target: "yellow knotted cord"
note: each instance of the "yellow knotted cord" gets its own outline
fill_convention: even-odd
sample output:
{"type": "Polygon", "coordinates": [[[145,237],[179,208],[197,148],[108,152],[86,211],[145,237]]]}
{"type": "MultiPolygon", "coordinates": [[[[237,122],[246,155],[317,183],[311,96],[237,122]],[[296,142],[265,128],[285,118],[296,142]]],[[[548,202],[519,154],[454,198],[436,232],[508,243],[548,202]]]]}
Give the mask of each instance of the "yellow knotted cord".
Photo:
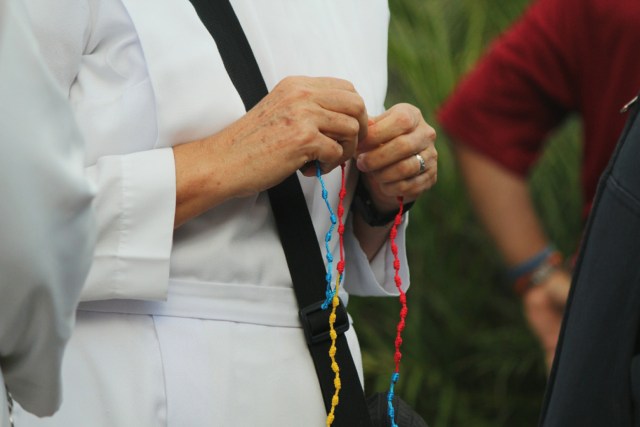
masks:
{"type": "Polygon", "coordinates": [[[340,273],[336,280],[335,293],[332,300],[332,311],[329,317],[329,321],[331,344],[329,351],[329,355],[331,359],[331,368],[335,374],[334,381],[335,392],[332,398],[331,407],[326,419],[326,423],[327,427],[331,426],[335,418],[335,410],[339,402],[339,394],[341,387],[341,382],[339,372],[340,371],[338,363],[336,361],[335,356],[337,348],[336,347],[337,333],[334,327],[336,319],[336,311],[340,301],[338,295],[339,288],[342,275],[340,273]]]}

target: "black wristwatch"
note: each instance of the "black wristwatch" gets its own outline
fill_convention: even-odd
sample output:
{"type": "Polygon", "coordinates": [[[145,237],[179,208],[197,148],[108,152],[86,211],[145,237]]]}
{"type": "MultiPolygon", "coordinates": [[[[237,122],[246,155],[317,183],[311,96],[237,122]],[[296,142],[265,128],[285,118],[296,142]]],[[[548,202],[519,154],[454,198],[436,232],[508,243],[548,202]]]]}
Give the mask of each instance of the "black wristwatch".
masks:
{"type": "MultiPolygon", "coordinates": [[[[364,185],[361,179],[359,179],[356,188],[351,207],[352,210],[360,214],[365,222],[370,226],[376,227],[385,226],[394,220],[398,213],[398,209],[390,212],[381,212],[377,210],[369,192],[364,185]]],[[[415,202],[410,202],[403,205],[403,212],[408,211],[415,202]]]]}

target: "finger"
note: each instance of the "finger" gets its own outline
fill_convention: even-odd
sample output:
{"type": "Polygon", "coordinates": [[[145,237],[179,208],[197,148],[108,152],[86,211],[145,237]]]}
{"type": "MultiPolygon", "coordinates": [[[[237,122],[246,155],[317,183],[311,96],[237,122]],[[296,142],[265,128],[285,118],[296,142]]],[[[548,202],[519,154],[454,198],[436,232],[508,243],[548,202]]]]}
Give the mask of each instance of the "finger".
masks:
{"type": "Polygon", "coordinates": [[[398,181],[386,182],[377,182],[376,184],[383,195],[390,198],[403,197],[406,203],[417,199],[419,195],[431,188],[437,181],[437,170],[430,170],[420,175],[398,181]]]}
{"type": "Polygon", "coordinates": [[[269,95],[278,97],[276,93],[281,97],[289,99],[289,102],[310,102],[324,109],[349,115],[355,118],[359,123],[359,140],[367,138],[368,117],[364,101],[356,91],[352,83],[346,80],[327,77],[314,77],[292,76],[282,79],[269,95]]]}
{"type": "Polygon", "coordinates": [[[319,132],[310,146],[312,146],[310,153],[300,166],[301,172],[306,176],[314,176],[316,173],[316,161],[320,162],[321,173],[324,174],[329,172],[344,162],[344,153],[343,146],[334,140],[319,132]]]}
{"type": "Polygon", "coordinates": [[[358,121],[349,115],[325,111],[319,119],[318,128],[326,136],[342,145],[343,149],[342,161],[345,161],[353,157],[357,144],[358,132],[360,127],[358,121]]]}
{"type": "Polygon", "coordinates": [[[398,162],[374,172],[373,175],[376,181],[383,183],[391,183],[399,181],[411,179],[419,175],[437,170],[437,154],[432,154],[431,150],[425,150],[418,154],[410,156],[398,162]]]}
{"type": "Polygon", "coordinates": [[[381,115],[374,119],[374,123],[369,126],[367,138],[361,141],[358,150],[362,152],[366,152],[387,143],[398,136],[409,133],[416,129],[423,120],[419,109],[408,104],[399,104],[391,108],[381,115]]]}
{"type": "Polygon", "coordinates": [[[540,284],[547,290],[547,293],[552,301],[558,309],[562,310],[566,303],[571,283],[571,277],[569,273],[563,269],[559,269],[552,272],[546,280],[540,284]]]}
{"type": "Polygon", "coordinates": [[[347,91],[357,93],[354,84],[348,80],[335,77],[305,77],[307,84],[311,85],[311,86],[323,89],[338,89],[347,91]]]}
{"type": "Polygon", "coordinates": [[[421,193],[431,188],[437,181],[437,174],[438,170],[437,161],[437,152],[434,147],[430,148],[383,169],[370,174],[372,180],[378,183],[381,189],[386,196],[400,196],[416,198],[421,193]]]}
{"type": "Polygon", "coordinates": [[[287,76],[280,81],[276,86],[288,89],[295,87],[300,87],[310,89],[338,89],[356,93],[357,92],[353,84],[349,81],[344,79],[333,77],[321,77],[299,76],[287,76]]]}
{"type": "Polygon", "coordinates": [[[365,104],[361,96],[357,93],[344,90],[329,89],[317,93],[315,100],[321,107],[327,110],[347,115],[357,120],[359,126],[358,131],[358,141],[364,140],[367,136],[369,120],[365,104]]]}
{"type": "Polygon", "coordinates": [[[384,144],[379,146],[374,150],[358,154],[357,161],[357,166],[360,171],[365,172],[373,172],[389,166],[408,158],[420,152],[433,145],[434,138],[428,130],[432,129],[425,124],[411,134],[401,135],[384,144]]]}

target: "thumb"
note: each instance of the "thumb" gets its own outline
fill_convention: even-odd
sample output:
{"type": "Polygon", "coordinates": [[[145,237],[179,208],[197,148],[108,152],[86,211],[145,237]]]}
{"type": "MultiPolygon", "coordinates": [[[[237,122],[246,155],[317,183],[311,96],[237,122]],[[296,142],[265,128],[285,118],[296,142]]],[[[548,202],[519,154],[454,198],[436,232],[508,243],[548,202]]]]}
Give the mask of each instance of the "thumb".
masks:
{"type": "Polygon", "coordinates": [[[378,116],[368,118],[368,125],[367,136],[363,139],[359,140],[354,157],[360,154],[365,152],[370,151],[375,148],[380,144],[376,142],[375,132],[376,130],[376,124],[383,118],[387,115],[387,110],[384,113],[378,116]]]}

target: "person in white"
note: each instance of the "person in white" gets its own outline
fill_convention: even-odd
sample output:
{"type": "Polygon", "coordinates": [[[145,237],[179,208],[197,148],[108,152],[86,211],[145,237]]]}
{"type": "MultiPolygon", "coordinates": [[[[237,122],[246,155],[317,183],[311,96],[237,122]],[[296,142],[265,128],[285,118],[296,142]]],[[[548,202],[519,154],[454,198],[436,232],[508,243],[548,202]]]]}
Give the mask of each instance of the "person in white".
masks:
{"type": "Polygon", "coordinates": [[[91,207],[93,191],[84,176],[83,163],[83,143],[66,96],[60,89],[41,58],[36,40],[31,32],[25,7],[20,0],[0,0],[0,152],[0,200],[0,342],[0,427],[10,425],[6,388],[17,402],[28,411],[39,416],[52,415],[62,401],[60,372],[64,346],[70,335],[81,287],[88,271],[94,242],[93,217],[91,207]]]}
{"type": "MultiPolygon", "coordinates": [[[[67,91],[87,144],[86,172],[97,185],[98,242],[63,369],[65,400],[58,414],[42,421],[17,410],[16,417],[21,426],[324,426],[326,414],[314,368],[300,326],[290,277],[265,190],[314,160],[321,161],[332,205],[337,205],[341,163],[348,161],[347,207],[360,174],[379,212],[397,210],[397,195],[411,202],[436,182],[435,134],[418,109],[404,103],[385,110],[388,6],[384,0],[238,0],[232,2],[271,93],[248,113],[227,74],[215,43],[188,0],[25,0],[43,52],[63,89],[67,91]],[[415,154],[425,158],[424,169],[415,154]]],[[[357,295],[396,295],[392,255],[387,240],[390,225],[371,228],[360,215],[349,212],[345,234],[346,264],[344,290],[357,295]]],[[[329,225],[329,216],[321,196],[321,187],[311,168],[299,176],[320,244],[329,225]]],[[[405,219],[399,233],[403,284],[409,285],[404,240],[405,219]]],[[[360,351],[352,327],[346,334],[361,375],[360,351]]]]}

